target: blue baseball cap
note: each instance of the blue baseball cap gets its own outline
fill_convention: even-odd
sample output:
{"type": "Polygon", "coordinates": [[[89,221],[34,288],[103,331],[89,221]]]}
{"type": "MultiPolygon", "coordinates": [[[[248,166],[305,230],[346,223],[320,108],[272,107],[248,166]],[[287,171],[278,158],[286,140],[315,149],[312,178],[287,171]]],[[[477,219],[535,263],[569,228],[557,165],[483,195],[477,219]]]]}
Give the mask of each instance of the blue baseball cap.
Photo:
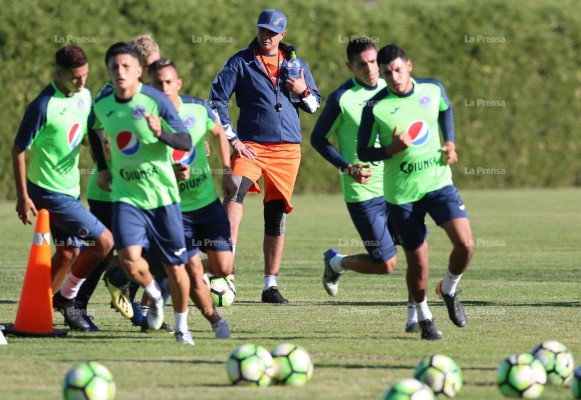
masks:
{"type": "Polygon", "coordinates": [[[275,9],[267,9],[262,11],[257,22],[256,27],[264,28],[277,33],[283,33],[286,29],[287,19],[283,12],[279,10],[275,9]]]}

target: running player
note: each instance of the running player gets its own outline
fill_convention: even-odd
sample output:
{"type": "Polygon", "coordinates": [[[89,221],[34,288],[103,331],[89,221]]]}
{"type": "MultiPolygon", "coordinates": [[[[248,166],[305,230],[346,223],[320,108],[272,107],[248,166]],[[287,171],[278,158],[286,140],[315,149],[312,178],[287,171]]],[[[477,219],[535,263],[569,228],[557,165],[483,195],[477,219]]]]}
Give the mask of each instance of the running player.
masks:
{"type": "Polygon", "coordinates": [[[405,252],[408,265],[408,287],[416,304],[422,338],[432,340],[441,338],[427,304],[426,290],[428,274],[428,256],[424,218],[427,213],[445,230],[453,245],[446,274],[437,286],[437,293],[443,297],[451,320],[458,328],[467,325],[466,314],[456,292],[457,285],[473,254],[472,234],[464,205],[453,184],[450,165],[457,161],[454,140],[454,128],[452,108],[441,83],[434,79],[411,78],[412,64],[403,50],[392,43],[379,50],[378,59],[381,74],[389,86],[373,97],[363,111],[358,138],[358,156],[363,161],[384,160],[384,190],[389,212],[405,252]],[[371,147],[378,134],[381,148],[371,147]],[[446,142],[441,146],[438,126],[446,142]]]}
{"type": "Polygon", "coordinates": [[[16,212],[23,223],[30,224],[30,212],[36,215],[38,209],[45,208],[50,212],[50,226],[56,249],[51,261],[52,273],[53,305],[64,315],[65,321],[72,329],[87,331],[91,328],[83,318],[75,299],[81,285],[93,269],[107,256],[113,245],[111,232],[80,203],[79,163],[79,146],[86,132],[92,101],[89,90],[84,87],[90,67],[85,52],[77,46],[66,46],[57,51],[55,78],[28,107],[21,124],[12,149],[13,166],[17,192],[16,212]],[[30,150],[30,164],[27,172],[24,150],[30,150]],[[80,253],[81,245],[87,247],[80,253]]]}
{"type": "MultiPolygon", "coordinates": [[[[373,41],[365,37],[353,37],[347,47],[347,66],[354,75],[330,95],[311,135],[311,144],[322,156],[339,170],[341,186],[348,211],[368,254],[346,255],[339,254],[335,249],[328,249],[324,254],[325,267],[323,277],[323,286],[329,295],[336,296],[338,289],[338,281],[346,269],[365,274],[390,274],[396,266],[396,252],[388,226],[388,216],[387,207],[383,195],[383,161],[364,165],[357,157],[357,133],[361,117],[361,112],[366,101],[386,86],[385,81],[379,77],[379,70],[377,62],[377,49],[373,41]],[[334,133],[337,138],[339,150],[338,152],[328,140],[334,133]]],[[[407,304],[408,314],[405,332],[411,332],[417,329],[417,316],[415,305],[410,297],[407,304]]]]}
{"type": "MultiPolygon", "coordinates": [[[[176,179],[169,159],[172,148],[188,151],[192,148],[191,137],[169,100],[156,90],[139,82],[142,71],[137,52],[128,45],[118,47],[110,53],[110,57],[107,61],[110,79],[115,91],[98,98],[95,104],[95,128],[103,128],[112,139],[111,154],[111,170],[105,169],[99,172],[99,185],[107,191],[112,176],[113,216],[113,235],[121,264],[131,279],[143,287],[152,302],[146,317],[150,329],[159,329],[163,322],[163,300],[160,288],[151,275],[147,261],[142,256],[142,249],[150,247],[163,261],[163,266],[168,276],[174,311],[176,340],[181,343],[194,345],[187,323],[189,280],[184,264],[187,259],[176,179]]],[[[92,147],[97,159],[104,159],[103,149],[97,145],[92,147]]]]}
{"type": "Polygon", "coordinates": [[[163,92],[172,103],[191,134],[194,146],[190,152],[179,151],[175,150],[172,154],[172,160],[181,179],[178,183],[181,197],[180,205],[182,212],[188,258],[186,266],[191,281],[190,296],[207,320],[218,338],[230,338],[230,330],[226,321],[218,315],[211,298],[209,286],[204,282],[204,267],[198,250],[202,250],[207,254],[212,271],[216,275],[224,277],[232,273],[233,260],[229,221],[224,209],[218,198],[205,150],[205,133],[210,132],[220,140],[220,153],[223,167],[222,172],[225,191],[235,190],[231,175],[229,143],[220,124],[208,104],[203,100],[180,95],[182,83],[176,66],[171,60],[162,58],[149,66],[149,78],[153,86],[163,92]]]}

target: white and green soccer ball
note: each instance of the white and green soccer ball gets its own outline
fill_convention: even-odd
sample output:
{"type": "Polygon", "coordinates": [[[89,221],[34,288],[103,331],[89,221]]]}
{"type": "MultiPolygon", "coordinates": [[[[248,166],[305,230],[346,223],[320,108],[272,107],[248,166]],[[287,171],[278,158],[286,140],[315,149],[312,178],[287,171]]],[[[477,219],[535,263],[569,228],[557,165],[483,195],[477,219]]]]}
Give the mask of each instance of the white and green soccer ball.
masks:
{"type": "Polygon", "coordinates": [[[419,362],[415,370],[414,378],[426,384],[437,397],[454,398],[461,389],[463,382],[463,377],[461,369],[453,359],[447,356],[438,354],[427,356],[419,362]]]}
{"type": "Polygon", "coordinates": [[[227,374],[230,381],[233,385],[256,386],[262,387],[267,386],[271,383],[272,379],[273,364],[271,358],[269,358],[270,354],[264,347],[253,344],[245,344],[235,349],[230,355],[226,365],[227,374]]]}
{"type": "Polygon", "coordinates": [[[574,370],[570,384],[571,384],[571,392],[573,396],[574,399],[581,399],[581,365],[574,370]]]}
{"type": "Polygon", "coordinates": [[[565,385],[570,382],[574,368],[574,362],[572,354],[566,346],[557,341],[546,341],[532,348],[530,353],[542,363],[547,374],[547,379],[548,383],[556,385],[565,385]]]}
{"type": "Polygon", "coordinates": [[[416,379],[403,379],[398,381],[389,389],[388,389],[384,395],[383,400],[435,400],[435,395],[427,385],[416,379]]]}
{"type": "Polygon", "coordinates": [[[271,355],[274,363],[274,374],[273,376],[275,383],[284,385],[301,386],[305,385],[311,378],[313,374],[314,366],[312,359],[309,353],[301,346],[289,343],[282,343],[271,351],[271,355]]]}
{"type": "Polygon", "coordinates": [[[63,383],[63,396],[65,400],[111,400],[115,399],[116,391],[116,386],[111,373],[105,366],[93,361],[76,364],[66,374],[63,383]]]}
{"type": "Polygon", "coordinates": [[[541,361],[535,358],[530,353],[524,353],[520,354],[515,354],[508,357],[501,362],[497,370],[497,383],[502,394],[506,397],[535,399],[540,397],[543,392],[547,379],[546,371],[541,361]]]}
{"type": "Polygon", "coordinates": [[[236,296],[235,285],[228,279],[223,277],[213,276],[209,278],[211,295],[213,302],[216,307],[228,307],[233,303],[236,296]]]}

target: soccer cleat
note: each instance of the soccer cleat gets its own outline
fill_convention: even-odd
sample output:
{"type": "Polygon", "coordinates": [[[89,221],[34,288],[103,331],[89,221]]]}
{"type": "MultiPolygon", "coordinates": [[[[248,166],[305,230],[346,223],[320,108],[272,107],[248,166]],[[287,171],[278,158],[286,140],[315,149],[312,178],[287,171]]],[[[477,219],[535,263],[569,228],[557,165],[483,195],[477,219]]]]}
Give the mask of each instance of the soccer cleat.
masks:
{"type": "Polygon", "coordinates": [[[162,297],[156,300],[151,300],[149,308],[146,315],[146,320],[148,328],[154,330],[159,330],[162,326],[164,318],[164,314],[163,309],[164,306],[162,297]]]}
{"type": "Polygon", "coordinates": [[[89,332],[101,332],[100,328],[93,322],[93,318],[90,316],[86,314],[86,310],[81,310],[85,313],[82,316],[85,321],[89,326],[89,332]]]}
{"type": "Polygon", "coordinates": [[[131,320],[132,326],[142,326],[143,322],[145,318],[141,311],[141,307],[139,303],[134,300],[131,300],[131,302],[133,310],[133,318],[132,316],[130,320],[131,320]]]}
{"type": "Polygon", "coordinates": [[[435,325],[433,319],[425,319],[427,320],[419,321],[418,323],[420,327],[421,339],[428,340],[440,340],[442,336],[440,332],[435,325]]]}
{"type": "Polygon", "coordinates": [[[65,324],[69,326],[72,330],[76,330],[85,332],[89,332],[91,327],[85,320],[83,317],[84,312],[79,308],[74,299],[67,299],[62,296],[58,291],[53,297],[53,306],[64,316],[65,324]]]}
{"type": "Polygon", "coordinates": [[[338,291],[338,283],[339,279],[342,274],[336,272],[331,268],[330,261],[332,258],[339,254],[336,249],[328,249],[324,254],[324,274],[322,280],[325,291],[331,296],[336,296],[338,291]]]}
{"type": "Polygon", "coordinates": [[[215,337],[221,339],[226,339],[231,338],[231,334],[229,326],[226,320],[222,318],[217,322],[214,324],[212,324],[212,329],[215,334],[215,337]]]}
{"type": "Polygon", "coordinates": [[[125,317],[129,319],[133,317],[134,313],[133,308],[131,302],[121,289],[111,283],[107,273],[105,273],[103,279],[111,297],[113,308],[119,312],[125,317]]]}
{"type": "Polygon", "coordinates": [[[405,329],[405,333],[416,333],[420,332],[420,327],[418,323],[416,322],[412,322],[414,323],[406,323],[405,329]]]}
{"type": "Polygon", "coordinates": [[[441,287],[442,285],[442,280],[436,284],[436,294],[443,299],[446,305],[448,313],[450,319],[455,325],[459,327],[463,327],[467,325],[467,319],[466,314],[464,308],[462,304],[458,298],[458,292],[451,295],[442,293],[441,287]]]}
{"type": "Polygon", "coordinates": [[[195,345],[195,344],[190,331],[186,331],[188,332],[175,332],[174,335],[178,343],[183,344],[191,345],[195,345]]]}
{"type": "Polygon", "coordinates": [[[272,286],[267,290],[263,290],[262,295],[262,302],[265,303],[277,303],[282,304],[289,303],[289,301],[283,297],[276,286],[272,286]]]}

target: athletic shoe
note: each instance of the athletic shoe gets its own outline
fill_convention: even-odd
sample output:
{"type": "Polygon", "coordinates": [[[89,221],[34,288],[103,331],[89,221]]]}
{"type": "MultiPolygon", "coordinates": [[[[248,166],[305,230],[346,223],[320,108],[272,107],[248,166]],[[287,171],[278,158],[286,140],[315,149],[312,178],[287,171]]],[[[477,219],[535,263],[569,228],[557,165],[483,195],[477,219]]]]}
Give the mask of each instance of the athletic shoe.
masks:
{"type": "Polygon", "coordinates": [[[82,316],[85,321],[86,321],[90,328],[89,327],[89,332],[101,332],[100,328],[93,322],[93,318],[90,316],[86,314],[86,310],[81,310],[84,312],[85,312],[82,316]]]}
{"type": "Polygon", "coordinates": [[[467,325],[467,319],[466,314],[464,308],[462,304],[458,298],[458,292],[451,295],[443,294],[441,289],[442,281],[441,281],[436,284],[436,291],[437,295],[441,297],[445,302],[450,320],[458,327],[463,327],[467,325]]]}
{"type": "Polygon", "coordinates": [[[103,279],[111,297],[113,308],[119,312],[125,317],[129,319],[133,318],[134,312],[130,300],[126,296],[121,289],[111,283],[109,279],[108,273],[105,273],[103,279]]]}
{"type": "Polygon", "coordinates": [[[276,286],[272,286],[267,290],[263,290],[262,295],[262,302],[265,303],[277,303],[282,304],[289,303],[289,301],[283,297],[276,286]]]}
{"type": "Polygon", "coordinates": [[[160,330],[163,330],[169,333],[173,333],[174,331],[169,324],[168,324],[164,322],[161,327],[160,330]]]}
{"type": "Polygon", "coordinates": [[[142,326],[143,322],[145,319],[144,315],[142,313],[140,304],[134,300],[131,300],[131,302],[133,310],[133,318],[132,316],[130,320],[131,320],[132,326],[142,326]]]}
{"type": "Polygon", "coordinates": [[[230,329],[226,320],[222,318],[219,321],[214,324],[212,324],[212,329],[215,334],[215,337],[221,339],[226,339],[231,338],[231,334],[230,329]]]}
{"type": "Polygon", "coordinates": [[[163,308],[164,306],[162,297],[156,300],[151,300],[150,305],[146,317],[147,324],[149,329],[158,330],[162,327],[164,316],[163,308]]]}
{"type": "Polygon", "coordinates": [[[434,323],[433,319],[426,319],[428,320],[419,321],[418,323],[420,327],[421,339],[428,340],[440,340],[442,336],[440,331],[436,327],[434,323]]]}
{"type": "Polygon", "coordinates": [[[336,272],[331,268],[330,261],[332,258],[339,254],[337,250],[333,249],[328,249],[324,254],[324,274],[322,280],[325,291],[331,296],[336,296],[338,291],[338,283],[339,279],[343,272],[339,273],[336,272]]]}
{"type": "Polygon", "coordinates": [[[175,332],[174,335],[178,343],[183,344],[191,345],[195,345],[190,331],[186,331],[188,332],[175,332]]]}
{"type": "Polygon", "coordinates": [[[89,332],[91,327],[85,320],[83,317],[84,313],[78,306],[74,299],[67,299],[62,296],[59,290],[53,297],[53,306],[64,316],[65,324],[69,326],[73,330],[77,330],[85,332],[89,332]]]}
{"type": "Polygon", "coordinates": [[[420,332],[420,327],[418,323],[416,322],[412,322],[414,323],[406,323],[405,329],[405,333],[416,333],[420,332]]]}

